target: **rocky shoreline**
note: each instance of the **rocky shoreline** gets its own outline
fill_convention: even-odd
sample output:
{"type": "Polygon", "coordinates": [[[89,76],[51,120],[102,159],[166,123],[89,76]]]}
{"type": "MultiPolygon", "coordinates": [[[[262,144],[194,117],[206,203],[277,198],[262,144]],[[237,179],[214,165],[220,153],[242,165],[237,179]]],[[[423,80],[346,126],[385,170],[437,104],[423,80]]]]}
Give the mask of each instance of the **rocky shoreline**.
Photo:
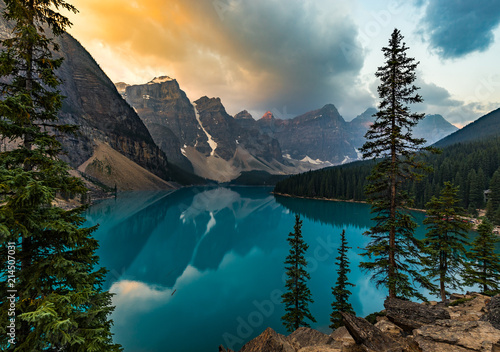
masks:
{"type": "MultiPolygon", "coordinates": [[[[404,352],[500,352],[500,295],[490,297],[477,293],[467,293],[466,295],[452,294],[449,302],[430,302],[418,303],[396,299],[387,299],[384,303],[385,310],[376,319],[376,323],[372,324],[365,319],[342,313],[345,326],[337,329],[328,335],[313,329],[301,327],[288,336],[280,335],[269,327],[260,335],[243,346],[240,352],[404,352]]],[[[235,352],[220,345],[219,352],[235,352]]]]}

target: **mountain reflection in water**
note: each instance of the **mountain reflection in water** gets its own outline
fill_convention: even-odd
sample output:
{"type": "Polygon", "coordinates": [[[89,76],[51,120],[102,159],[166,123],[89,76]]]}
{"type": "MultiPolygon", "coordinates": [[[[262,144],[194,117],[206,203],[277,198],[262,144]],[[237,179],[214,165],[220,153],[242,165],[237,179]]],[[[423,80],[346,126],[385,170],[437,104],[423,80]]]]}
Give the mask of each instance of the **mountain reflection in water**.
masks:
{"type": "MultiPolygon", "coordinates": [[[[342,229],[346,229],[352,271],[349,280],[355,284],[351,301],[356,312],[362,316],[381,309],[385,293],[376,289],[358,267],[361,249],[369,240],[362,234],[370,224],[370,207],[365,204],[306,200],[273,196],[267,187],[201,188],[183,188],[172,193],[160,192],[139,192],[119,194],[118,198],[103,201],[91,207],[87,213],[88,225],[101,224],[95,236],[100,242],[100,264],[110,271],[107,277],[106,288],[115,293],[113,302],[117,309],[113,312],[115,340],[123,345],[126,351],[160,351],[191,352],[216,350],[219,344],[232,344],[233,349],[239,350],[243,343],[258,335],[268,326],[281,333],[286,333],[279,318],[284,314],[284,305],[272,303],[272,295],[283,291],[284,261],[288,253],[287,234],[293,230],[295,212],[303,218],[303,235],[310,248],[307,253],[311,278],[309,285],[315,302],[309,307],[318,322],[312,326],[327,333],[332,299],[331,289],[336,279],[335,259],[342,229]]],[[[416,214],[421,222],[423,214],[416,214]]]]}

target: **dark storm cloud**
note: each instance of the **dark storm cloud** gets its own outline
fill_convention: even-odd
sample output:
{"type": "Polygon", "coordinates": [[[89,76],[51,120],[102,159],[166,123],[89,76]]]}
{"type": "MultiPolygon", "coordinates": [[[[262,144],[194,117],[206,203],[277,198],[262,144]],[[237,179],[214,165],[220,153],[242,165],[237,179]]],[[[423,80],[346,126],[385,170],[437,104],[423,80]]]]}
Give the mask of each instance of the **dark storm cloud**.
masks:
{"type": "MultiPolygon", "coordinates": [[[[494,41],[493,30],[497,27],[500,22],[500,6],[497,0],[479,0],[475,1],[465,0],[431,0],[426,8],[424,17],[422,23],[425,35],[428,39],[431,48],[436,50],[441,57],[446,59],[453,58],[458,58],[473,52],[477,51],[481,52],[487,50],[494,41]]],[[[417,5],[422,3],[420,0],[417,5]]]]}

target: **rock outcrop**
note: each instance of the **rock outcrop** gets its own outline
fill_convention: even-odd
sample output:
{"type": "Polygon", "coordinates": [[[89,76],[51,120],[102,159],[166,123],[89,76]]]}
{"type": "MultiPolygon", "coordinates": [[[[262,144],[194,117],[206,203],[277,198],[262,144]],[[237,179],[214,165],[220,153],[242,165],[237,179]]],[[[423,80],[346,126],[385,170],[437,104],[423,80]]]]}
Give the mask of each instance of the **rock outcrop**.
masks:
{"type": "Polygon", "coordinates": [[[500,352],[500,330],[496,329],[490,324],[486,322],[475,321],[467,322],[452,320],[440,320],[431,325],[427,325],[415,330],[413,340],[422,352],[464,352],[473,351],[490,352],[498,349],[500,352]]]}
{"type": "Polygon", "coordinates": [[[358,345],[362,345],[369,350],[384,352],[401,352],[403,349],[402,345],[387,334],[386,334],[363,318],[356,317],[350,314],[345,313],[341,313],[346,327],[350,334],[358,345]]]}
{"type": "Polygon", "coordinates": [[[497,329],[500,329],[500,295],[496,295],[498,296],[493,297],[486,306],[486,314],[482,317],[481,318],[482,321],[486,321],[490,323],[491,325],[497,329]]]}
{"type": "Polygon", "coordinates": [[[174,79],[165,76],[157,78],[146,84],[126,86],[123,96],[129,104],[133,107],[149,130],[155,141],[170,158],[173,162],[192,172],[192,165],[181,152],[182,146],[197,146],[199,150],[205,151],[209,149],[207,136],[202,131],[196,118],[194,107],[184,92],[180,88],[178,82],[174,79]]]}
{"type": "Polygon", "coordinates": [[[287,340],[286,336],[276,333],[272,328],[267,328],[263,333],[243,346],[240,352],[266,352],[270,351],[283,352],[296,352],[296,350],[287,340]]]}
{"type": "Polygon", "coordinates": [[[416,303],[393,298],[388,298],[384,303],[384,307],[386,308],[387,318],[392,322],[410,334],[415,329],[428,324],[432,324],[439,320],[446,319],[450,319],[450,315],[448,311],[441,307],[435,306],[427,306],[416,303]]]}
{"type": "MultiPolygon", "coordinates": [[[[500,295],[493,297],[490,302],[488,297],[478,294],[467,294],[462,297],[452,296],[452,298],[466,298],[468,301],[458,301],[456,307],[440,303],[431,304],[427,303],[420,304],[396,299],[387,299],[385,303],[387,318],[382,316],[374,326],[366,320],[349,314],[342,313],[345,326],[334,331],[329,336],[313,329],[301,327],[287,337],[279,334],[269,328],[256,338],[246,344],[239,352],[273,352],[277,351],[296,352],[450,352],[500,352],[500,330],[498,326],[500,295]],[[452,317],[475,316],[482,312],[477,320],[465,321],[456,319],[452,317]],[[470,310],[469,314],[449,314],[457,309],[461,311],[470,310]],[[411,330],[410,326],[419,326],[411,330]]],[[[229,352],[221,346],[218,351],[229,352]]]]}
{"type": "Polygon", "coordinates": [[[330,345],[334,342],[332,337],[310,328],[305,327],[301,327],[288,336],[287,339],[292,345],[298,348],[310,347],[320,345],[330,345]]]}

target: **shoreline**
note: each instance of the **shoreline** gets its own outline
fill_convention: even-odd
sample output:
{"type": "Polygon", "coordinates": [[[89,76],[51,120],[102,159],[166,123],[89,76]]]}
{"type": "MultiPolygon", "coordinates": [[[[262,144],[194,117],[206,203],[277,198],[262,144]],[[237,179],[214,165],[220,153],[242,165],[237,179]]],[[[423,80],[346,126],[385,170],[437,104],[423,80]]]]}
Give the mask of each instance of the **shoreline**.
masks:
{"type": "MultiPolygon", "coordinates": [[[[346,202],[350,203],[369,204],[367,201],[357,201],[352,199],[348,200],[337,199],[333,198],[328,198],[297,196],[275,192],[274,191],[270,194],[291,198],[307,199],[314,200],[320,200],[336,202],[346,202]]],[[[477,227],[481,222],[479,218],[471,217],[465,217],[472,225],[471,230],[477,232],[477,227]]],[[[426,209],[412,208],[408,208],[409,210],[414,211],[426,213],[426,209]]],[[[493,233],[500,234],[500,226],[494,226],[493,233]]],[[[485,216],[485,209],[479,209],[479,213],[481,216],[485,216]]]]}

